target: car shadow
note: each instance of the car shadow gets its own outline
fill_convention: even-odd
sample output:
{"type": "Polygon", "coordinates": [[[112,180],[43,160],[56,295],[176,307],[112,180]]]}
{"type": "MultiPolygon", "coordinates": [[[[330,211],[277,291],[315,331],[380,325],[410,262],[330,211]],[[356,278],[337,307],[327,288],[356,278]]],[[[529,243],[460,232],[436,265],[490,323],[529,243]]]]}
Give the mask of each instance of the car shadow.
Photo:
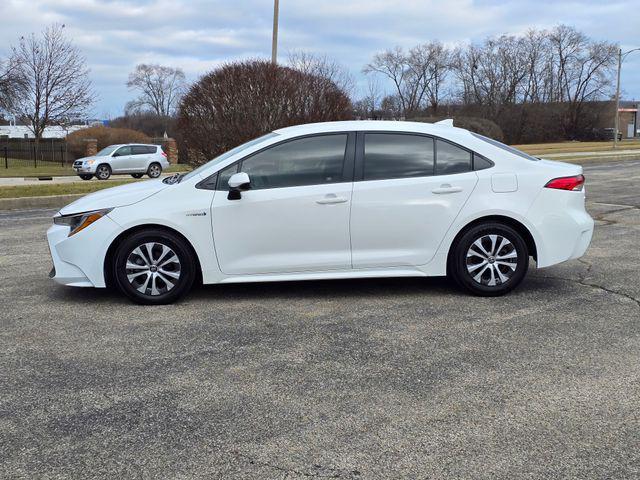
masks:
{"type": "MultiPolygon", "coordinates": [[[[452,280],[445,277],[412,277],[408,278],[385,278],[295,281],[245,283],[204,285],[195,285],[192,290],[182,301],[192,302],[218,300],[228,301],[232,300],[301,299],[325,299],[329,297],[336,300],[342,300],[414,295],[449,296],[464,298],[476,298],[461,290],[452,280]]],[[[111,304],[131,304],[128,299],[115,288],[104,289],[67,287],[56,285],[49,292],[48,297],[54,301],[111,304]]],[[[528,275],[520,286],[507,296],[522,294],[537,296],[552,291],[556,292],[567,288],[567,283],[558,279],[528,275]]]]}
{"type": "Polygon", "coordinates": [[[233,298],[238,299],[283,298],[323,298],[328,296],[338,299],[346,299],[356,297],[378,297],[382,295],[403,295],[430,292],[442,294],[455,294],[460,292],[456,285],[445,277],[431,277],[429,278],[382,278],[360,279],[326,280],[292,281],[204,285],[196,287],[189,296],[190,299],[207,298],[215,297],[229,299],[233,298]]]}

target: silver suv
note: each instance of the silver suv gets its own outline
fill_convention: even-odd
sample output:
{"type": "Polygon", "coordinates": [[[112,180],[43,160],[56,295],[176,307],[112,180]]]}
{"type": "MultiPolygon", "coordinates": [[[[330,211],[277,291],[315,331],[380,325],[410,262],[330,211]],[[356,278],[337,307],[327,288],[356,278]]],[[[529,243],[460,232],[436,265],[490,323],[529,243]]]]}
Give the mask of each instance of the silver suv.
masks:
{"type": "Polygon", "coordinates": [[[164,169],[170,166],[167,156],[161,146],[145,144],[127,144],[125,145],[111,145],[99,151],[96,155],[79,159],[74,162],[73,167],[77,174],[84,180],[89,180],[94,176],[99,180],[107,180],[113,174],[129,174],[135,178],[141,178],[145,173],[151,178],[158,178],[164,169]]]}

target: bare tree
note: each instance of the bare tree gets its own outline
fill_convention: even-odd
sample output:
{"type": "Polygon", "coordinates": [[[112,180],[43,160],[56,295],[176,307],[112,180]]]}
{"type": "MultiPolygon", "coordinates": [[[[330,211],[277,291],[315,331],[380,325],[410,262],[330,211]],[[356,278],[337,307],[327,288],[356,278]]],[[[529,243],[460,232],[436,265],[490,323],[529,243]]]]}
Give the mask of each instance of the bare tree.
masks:
{"type": "Polygon", "coordinates": [[[376,54],[371,62],[364,67],[363,72],[366,74],[379,74],[389,79],[393,83],[396,93],[397,101],[401,110],[404,115],[418,110],[421,97],[418,90],[420,86],[412,77],[412,72],[409,67],[408,62],[408,58],[404,51],[401,47],[396,46],[395,48],[376,54]]]}
{"type": "Polygon", "coordinates": [[[64,123],[71,119],[82,117],[93,102],[93,94],[88,76],[89,72],[84,58],[78,49],[64,35],[64,25],[54,24],[44,30],[40,36],[33,35],[21,38],[19,44],[12,49],[12,60],[16,66],[15,75],[19,78],[20,88],[15,97],[12,107],[17,114],[29,121],[30,128],[35,135],[37,144],[45,129],[48,125],[64,123]]]}
{"type": "Polygon", "coordinates": [[[367,77],[367,86],[363,97],[354,103],[354,111],[359,118],[366,119],[374,119],[378,116],[382,97],[382,92],[379,80],[375,77],[367,77]]]}
{"type": "Polygon", "coordinates": [[[0,110],[4,110],[8,112],[13,111],[16,97],[23,87],[22,79],[18,75],[18,66],[15,59],[9,58],[5,60],[0,59],[0,110]]]}
{"type": "Polygon", "coordinates": [[[376,73],[388,78],[393,84],[396,90],[395,95],[402,111],[405,116],[410,116],[416,113],[427,104],[436,112],[440,102],[442,89],[447,74],[451,67],[451,53],[439,42],[435,41],[414,46],[406,54],[400,46],[375,55],[372,61],[363,69],[366,74],[376,73]]]}
{"type": "Polygon", "coordinates": [[[168,67],[154,64],[139,64],[129,76],[127,83],[129,89],[139,92],[139,97],[127,104],[126,109],[127,113],[140,113],[146,111],[150,111],[160,116],[169,116],[174,114],[181,98],[185,91],[186,83],[184,72],[179,68],[168,67]]]}
{"type": "Polygon", "coordinates": [[[408,60],[409,67],[412,72],[411,80],[419,84],[418,88],[422,91],[420,101],[420,103],[425,95],[434,115],[436,115],[442,94],[442,89],[448,73],[451,68],[451,53],[440,41],[434,41],[418,45],[410,50],[408,60]]]}
{"type": "Polygon", "coordinates": [[[355,82],[353,77],[347,68],[323,55],[317,55],[303,51],[291,51],[288,56],[288,65],[293,68],[305,74],[311,75],[318,78],[323,78],[335,85],[348,95],[353,93],[355,82]]]}

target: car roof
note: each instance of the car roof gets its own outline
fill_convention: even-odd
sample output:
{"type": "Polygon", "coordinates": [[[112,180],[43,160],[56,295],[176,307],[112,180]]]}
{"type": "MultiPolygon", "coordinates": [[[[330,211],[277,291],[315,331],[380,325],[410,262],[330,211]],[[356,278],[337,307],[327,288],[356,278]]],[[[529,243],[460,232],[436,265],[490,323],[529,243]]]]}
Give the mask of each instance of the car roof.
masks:
{"type": "Polygon", "coordinates": [[[434,123],[417,122],[403,121],[353,120],[351,121],[343,121],[312,123],[282,128],[274,131],[275,133],[283,135],[292,136],[337,131],[355,131],[364,130],[409,132],[424,133],[437,135],[441,135],[447,132],[452,133],[468,133],[468,131],[457,127],[453,127],[450,120],[434,123]]]}
{"type": "Polygon", "coordinates": [[[128,143],[126,144],[115,144],[109,145],[109,147],[113,147],[132,146],[152,146],[156,147],[160,145],[155,144],[151,144],[133,143],[128,143]]]}

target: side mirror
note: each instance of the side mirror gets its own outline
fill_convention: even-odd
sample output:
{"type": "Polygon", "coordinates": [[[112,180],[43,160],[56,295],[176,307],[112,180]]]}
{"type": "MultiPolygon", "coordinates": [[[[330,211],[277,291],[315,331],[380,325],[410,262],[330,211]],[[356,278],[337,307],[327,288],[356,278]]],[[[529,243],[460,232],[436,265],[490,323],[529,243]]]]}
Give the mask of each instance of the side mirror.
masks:
{"type": "Polygon", "coordinates": [[[250,189],[250,178],[248,174],[244,172],[240,172],[231,176],[228,181],[229,190],[228,199],[231,200],[239,200],[241,197],[241,191],[250,189]]]}

